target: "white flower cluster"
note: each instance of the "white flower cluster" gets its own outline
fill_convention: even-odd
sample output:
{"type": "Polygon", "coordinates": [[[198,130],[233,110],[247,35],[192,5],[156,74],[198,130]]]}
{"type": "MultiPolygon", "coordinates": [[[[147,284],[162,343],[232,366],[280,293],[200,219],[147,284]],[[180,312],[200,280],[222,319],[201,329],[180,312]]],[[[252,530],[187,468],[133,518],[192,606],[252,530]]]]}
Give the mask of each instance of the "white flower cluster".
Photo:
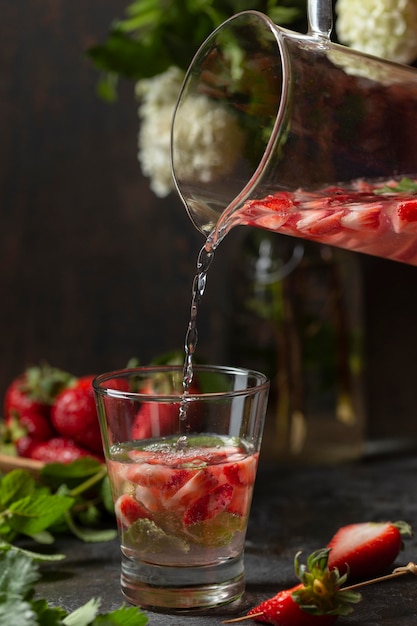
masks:
{"type": "Polygon", "coordinates": [[[417,57],[417,0],[337,0],[335,9],[337,17],[336,24],[337,35],[340,42],[360,51],[393,61],[407,64],[413,62],[417,57]]]}
{"type": "Polygon", "coordinates": [[[137,82],[135,91],[140,101],[138,112],[140,119],[140,127],[138,139],[138,157],[143,174],[150,178],[150,187],[155,194],[160,197],[166,196],[174,189],[170,163],[170,150],[171,126],[174,109],[184,76],[183,72],[179,68],[173,67],[162,74],[149,79],[145,79],[137,82]]]}
{"type": "MultiPolygon", "coordinates": [[[[196,95],[187,97],[181,107],[181,113],[176,120],[176,140],[181,147],[180,174],[182,179],[206,183],[212,181],[219,175],[227,175],[240,155],[244,140],[244,136],[232,115],[204,95],[196,95]]],[[[141,121],[138,144],[139,148],[138,157],[144,174],[150,178],[150,185],[153,192],[160,197],[167,196],[174,187],[170,164],[170,136],[173,113],[184,75],[180,69],[173,67],[166,72],[150,79],[139,81],[136,86],[136,93],[141,100],[139,114],[141,121]]]]}

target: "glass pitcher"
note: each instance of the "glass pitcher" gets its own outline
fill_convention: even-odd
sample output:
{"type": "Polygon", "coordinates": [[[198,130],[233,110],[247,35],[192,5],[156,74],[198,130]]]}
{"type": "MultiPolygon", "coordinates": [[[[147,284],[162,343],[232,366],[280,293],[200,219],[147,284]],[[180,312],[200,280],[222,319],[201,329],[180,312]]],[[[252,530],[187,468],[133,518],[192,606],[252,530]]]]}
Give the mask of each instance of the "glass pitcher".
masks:
{"type": "Polygon", "coordinates": [[[414,69],[369,56],[330,42],[331,15],[312,1],[309,34],[301,35],[277,26],[264,14],[254,11],[242,12],[223,23],[204,43],[195,56],[185,78],[173,118],[171,155],[175,183],[193,223],[207,238],[206,247],[214,249],[234,225],[248,225],[417,265],[417,74],[414,69]],[[201,132],[194,134],[192,120],[197,115],[201,132]],[[210,155],[200,149],[204,144],[213,146],[210,155]]]}

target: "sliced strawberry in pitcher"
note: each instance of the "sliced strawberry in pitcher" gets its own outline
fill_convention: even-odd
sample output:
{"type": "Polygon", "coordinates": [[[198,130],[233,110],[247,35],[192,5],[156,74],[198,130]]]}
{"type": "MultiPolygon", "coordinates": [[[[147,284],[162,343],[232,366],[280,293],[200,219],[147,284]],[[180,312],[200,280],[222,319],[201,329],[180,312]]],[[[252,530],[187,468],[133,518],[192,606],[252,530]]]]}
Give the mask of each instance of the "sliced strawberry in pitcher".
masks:
{"type": "Polygon", "coordinates": [[[216,487],[210,492],[203,495],[194,502],[186,509],[183,520],[185,526],[205,521],[211,519],[227,508],[231,501],[233,494],[233,487],[230,485],[225,483],[216,487]]]}
{"type": "Polygon", "coordinates": [[[318,236],[337,233],[342,229],[341,220],[345,212],[344,210],[331,211],[318,209],[318,210],[307,211],[297,223],[296,226],[299,231],[314,236],[318,236]]]}
{"type": "Polygon", "coordinates": [[[392,222],[395,233],[417,233],[417,199],[408,199],[410,200],[405,200],[399,203],[392,215],[392,222]]]}
{"type": "Polygon", "coordinates": [[[369,205],[359,205],[355,208],[349,209],[341,219],[341,223],[343,227],[359,231],[366,230],[377,230],[380,224],[380,219],[382,207],[380,203],[369,205]]]}
{"type": "Polygon", "coordinates": [[[148,517],[150,512],[140,505],[134,497],[128,494],[123,494],[116,500],[115,507],[115,513],[118,520],[123,526],[128,527],[140,518],[148,517]]]}

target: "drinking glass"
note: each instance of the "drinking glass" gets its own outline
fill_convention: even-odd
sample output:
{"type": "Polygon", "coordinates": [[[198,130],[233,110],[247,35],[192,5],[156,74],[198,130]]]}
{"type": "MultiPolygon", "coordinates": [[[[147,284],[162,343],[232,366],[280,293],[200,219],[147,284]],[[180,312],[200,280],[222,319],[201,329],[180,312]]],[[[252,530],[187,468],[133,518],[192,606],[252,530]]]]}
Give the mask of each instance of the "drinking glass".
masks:
{"type": "Polygon", "coordinates": [[[269,385],[267,377],[255,371],[217,366],[194,366],[192,382],[186,394],[183,390],[183,368],[176,366],[155,366],[116,371],[98,376],[93,383],[121,545],[121,589],[129,602],[154,610],[173,612],[211,608],[237,600],[244,591],[244,543],[261,442],[269,385]]]}
{"type": "Polygon", "coordinates": [[[207,245],[215,247],[233,226],[240,224],[253,226],[410,263],[417,264],[417,141],[417,74],[415,69],[373,57],[331,42],[329,37],[331,26],[330,2],[311,0],[310,31],[304,35],[276,26],[264,13],[245,11],[230,18],[214,31],[197,52],[189,68],[177,103],[172,126],[172,166],[177,189],[195,226],[208,237],[207,245]],[[199,120],[199,131],[193,121],[199,120]]]}

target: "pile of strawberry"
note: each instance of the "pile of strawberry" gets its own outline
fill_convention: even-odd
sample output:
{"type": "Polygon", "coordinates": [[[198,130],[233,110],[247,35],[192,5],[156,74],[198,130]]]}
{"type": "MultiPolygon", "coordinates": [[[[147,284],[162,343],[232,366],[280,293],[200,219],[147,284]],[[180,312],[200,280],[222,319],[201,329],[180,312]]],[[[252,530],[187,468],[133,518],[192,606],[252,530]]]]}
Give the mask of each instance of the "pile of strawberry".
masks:
{"type": "Polygon", "coordinates": [[[4,411],[3,440],[11,443],[19,456],[46,462],[57,462],[68,463],[84,456],[93,456],[103,460],[103,450],[92,384],[94,375],[78,377],[48,365],[29,367],[9,384],[4,397],[4,411]]]}

